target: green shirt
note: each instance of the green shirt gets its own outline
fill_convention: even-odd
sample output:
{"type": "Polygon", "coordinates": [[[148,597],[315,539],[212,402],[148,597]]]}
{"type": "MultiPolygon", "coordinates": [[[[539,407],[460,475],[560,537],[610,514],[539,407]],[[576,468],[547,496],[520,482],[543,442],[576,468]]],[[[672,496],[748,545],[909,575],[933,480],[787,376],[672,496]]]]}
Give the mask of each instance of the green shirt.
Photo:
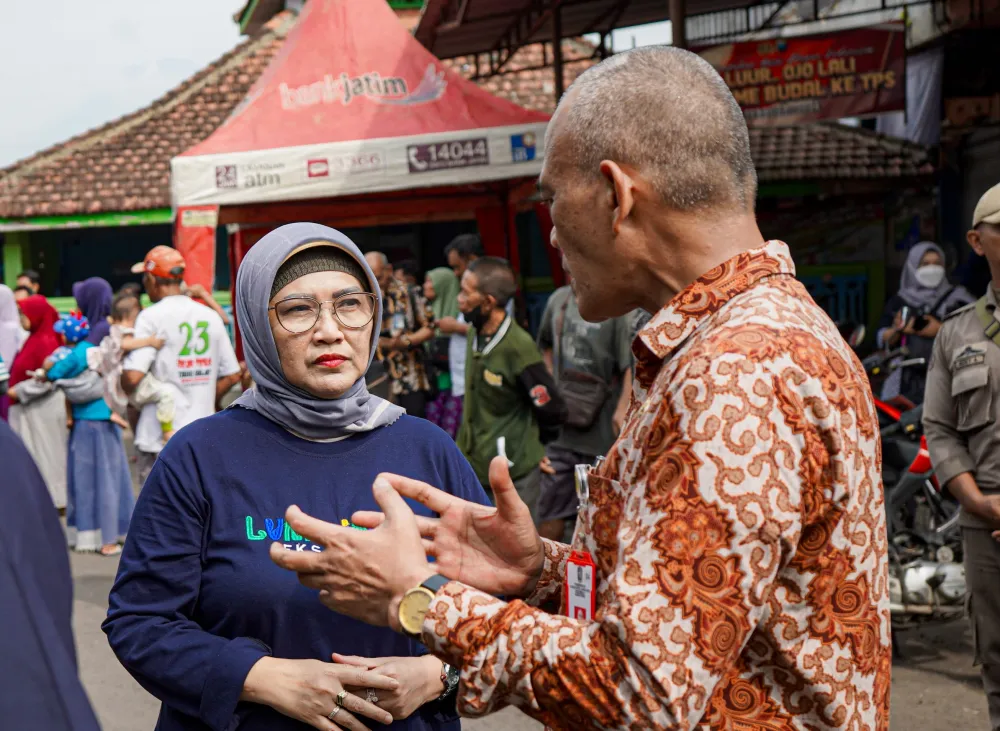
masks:
{"type": "Polygon", "coordinates": [[[544,362],[541,353],[529,334],[508,315],[490,342],[480,350],[477,346],[477,335],[473,327],[469,329],[467,344],[466,379],[462,424],[457,437],[458,445],[469,461],[484,487],[489,485],[488,473],[491,460],[498,455],[498,440],[504,437],[506,458],[514,464],[510,467],[511,479],[517,480],[525,476],[539,465],[544,455],[539,429],[530,398],[520,380],[525,368],[544,362]]]}

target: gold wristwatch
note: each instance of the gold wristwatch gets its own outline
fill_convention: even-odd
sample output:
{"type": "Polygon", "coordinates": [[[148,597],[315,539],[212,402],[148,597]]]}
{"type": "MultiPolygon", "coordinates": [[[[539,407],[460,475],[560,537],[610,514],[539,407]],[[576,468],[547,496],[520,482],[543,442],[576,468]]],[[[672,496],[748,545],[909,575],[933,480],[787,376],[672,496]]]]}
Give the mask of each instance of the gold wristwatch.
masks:
{"type": "Polygon", "coordinates": [[[415,638],[420,638],[422,631],[422,626],[430,605],[439,589],[451,580],[436,573],[416,587],[406,592],[402,599],[398,609],[398,619],[404,633],[415,638]]]}

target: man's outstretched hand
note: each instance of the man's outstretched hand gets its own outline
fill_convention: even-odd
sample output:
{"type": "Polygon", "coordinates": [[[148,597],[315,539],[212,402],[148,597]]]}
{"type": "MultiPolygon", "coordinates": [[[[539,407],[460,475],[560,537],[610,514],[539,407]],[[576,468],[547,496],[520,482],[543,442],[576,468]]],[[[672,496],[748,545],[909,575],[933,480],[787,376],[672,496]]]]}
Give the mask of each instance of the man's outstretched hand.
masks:
{"type": "MultiPolygon", "coordinates": [[[[439,515],[436,519],[416,517],[427,555],[435,558],[437,571],[447,577],[494,595],[526,596],[532,591],[541,571],[544,555],[542,541],[534,525],[528,508],[520,498],[511,480],[505,458],[497,457],[490,465],[490,481],[496,502],[496,508],[479,505],[463,500],[422,482],[395,475],[382,475],[398,493],[421,503],[439,515]]],[[[352,521],[359,526],[373,529],[385,521],[382,513],[363,511],[353,514],[352,521]]]]}

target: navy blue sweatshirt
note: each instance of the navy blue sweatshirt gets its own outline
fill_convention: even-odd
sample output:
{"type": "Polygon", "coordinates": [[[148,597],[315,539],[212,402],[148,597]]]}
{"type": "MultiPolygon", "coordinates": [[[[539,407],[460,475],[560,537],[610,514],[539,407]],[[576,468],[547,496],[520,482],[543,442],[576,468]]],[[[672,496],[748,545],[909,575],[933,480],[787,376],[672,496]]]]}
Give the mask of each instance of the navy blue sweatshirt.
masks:
{"type": "Polygon", "coordinates": [[[71,621],[73,587],[65,540],[56,510],[40,473],[24,445],[5,422],[0,419],[0,515],[7,516],[0,524],[0,659],[3,666],[0,687],[0,729],[44,729],[48,731],[99,731],[98,723],[78,677],[71,621]]]}
{"type": "MultiPolygon", "coordinates": [[[[378,509],[370,488],[379,472],[392,472],[430,483],[470,501],[489,504],[474,472],[451,439],[428,421],[405,416],[389,426],[328,444],[301,440],[257,413],[234,407],[181,429],[163,449],[137,501],[103,628],[117,657],[138,682],[163,703],[156,730],[162,731],[196,730],[231,731],[305,731],[308,727],[265,706],[238,701],[247,672],[263,656],[330,661],[331,652],[368,657],[425,655],[423,645],[385,628],[376,628],[326,609],[314,591],[299,584],[295,574],[277,567],[268,556],[274,540],[297,552],[322,550],[293,532],[282,519],[290,503],[321,520],[348,525],[355,510],[378,509]]],[[[415,731],[460,728],[455,711],[433,703],[391,728],[415,731]]],[[[433,515],[426,507],[408,500],[416,514],[433,515]]],[[[366,717],[363,722],[372,729],[383,727],[366,717]]]]}

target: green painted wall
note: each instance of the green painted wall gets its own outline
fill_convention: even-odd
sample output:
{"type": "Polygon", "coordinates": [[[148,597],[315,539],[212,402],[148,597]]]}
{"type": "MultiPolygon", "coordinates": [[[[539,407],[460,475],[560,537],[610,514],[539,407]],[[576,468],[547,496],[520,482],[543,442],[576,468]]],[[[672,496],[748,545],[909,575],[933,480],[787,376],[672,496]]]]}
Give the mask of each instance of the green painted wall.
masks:
{"type": "Polygon", "coordinates": [[[27,260],[28,250],[28,232],[8,232],[4,236],[3,259],[4,283],[12,289],[15,285],[17,275],[26,267],[23,262],[27,260]]]}

